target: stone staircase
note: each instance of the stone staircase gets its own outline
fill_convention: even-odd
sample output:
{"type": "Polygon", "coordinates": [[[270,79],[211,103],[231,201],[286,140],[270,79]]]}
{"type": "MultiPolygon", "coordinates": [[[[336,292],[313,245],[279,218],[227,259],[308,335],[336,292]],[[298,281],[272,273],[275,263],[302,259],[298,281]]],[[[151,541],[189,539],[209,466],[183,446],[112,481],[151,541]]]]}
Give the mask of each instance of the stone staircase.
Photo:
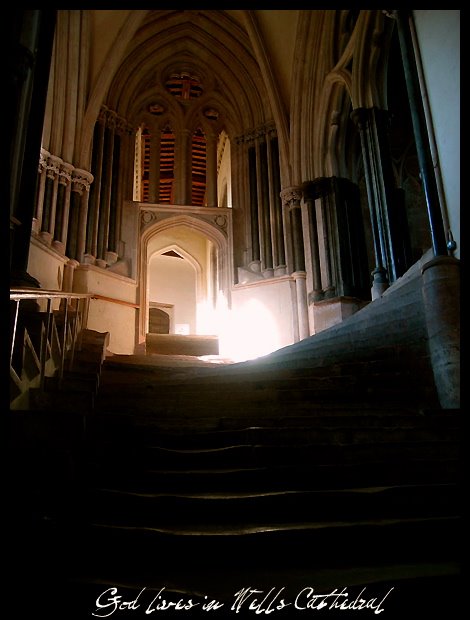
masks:
{"type": "Polygon", "coordinates": [[[34,410],[27,421],[31,442],[5,451],[13,474],[9,477],[8,527],[16,550],[9,560],[9,601],[23,601],[25,591],[35,610],[51,619],[84,620],[91,617],[138,618],[251,618],[261,615],[283,618],[332,617],[371,617],[380,611],[380,618],[461,618],[463,548],[460,438],[462,431],[460,410],[440,408],[428,354],[420,294],[414,278],[404,278],[393,295],[385,295],[340,325],[261,359],[239,364],[217,364],[170,355],[111,356],[101,360],[99,385],[89,412],[80,416],[75,393],[64,390],[60,400],[50,401],[57,426],[53,446],[34,410]],[[60,435],[61,424],[76,425],[75,434],[60,435]]]}
{"type": "MultiPolygon", "coordinates": [[[[83,619],[112,612],[112,595],[121,596],[114,617],[143,618],[165,610],[165,617],[251,618],[261,614],[284,618],[306,617],[325,595],[329,606],[346,598],[383,601],[383,618],[425,617],[433,611],[452,618],[458,604],[460,531],[459,453],[460,411],[440,410],[425,364],[412,367],[404,352],[398,370],[395,353],[389,358],[339,363],[314,369],[269,368],[265,364],[203,365],[145,365],[110,357],[104,361],[94,411],[87,421],[87,441],[75,474],[67,485],[50,492],[37,526],[41,535],[33,538],[34,561],[44,577],[37,594],[47,606],[50,595],[67,618],[83,619]],[[169,605],[181,601],[182,610],[169,605]]],[[[357,610],[324,609],[325,617],[357,617],[357,610]]]]}

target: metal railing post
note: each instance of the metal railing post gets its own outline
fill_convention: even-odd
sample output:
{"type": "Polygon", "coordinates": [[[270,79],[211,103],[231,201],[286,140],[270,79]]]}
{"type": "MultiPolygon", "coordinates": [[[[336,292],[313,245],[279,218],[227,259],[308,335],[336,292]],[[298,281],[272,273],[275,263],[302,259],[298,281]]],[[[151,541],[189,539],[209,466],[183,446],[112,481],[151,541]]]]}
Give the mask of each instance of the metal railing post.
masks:
{"type": "Polygon", "coordinates": [[[41,392],[43,392],[45,387],[45,372],[47,360],[47,352],[50,326],[51,322],[51,314],[52,298],[48,297],[47,300],[47,313],[46,328],[42,324],[41,331],[41,341],[40,364],[40,383],[39,387],[41,392]]]}
{"type": "Polygon", "coordinates": [[[12,334],[11,337],[10,359],[10,368],[12,365],[13,357],[16,337],[17,323],[18,322],[19,308],[20,301],[19,299],[14,301],[16,301],[15,315],[12,334]]]}
{"type": "Polygon", "coordinates": [[[63,327],[63,338],[61,354],[61,360],[59,372],[59,387],[60,387],[63,377],[64,372],[65,360],[67,349],[67,332],[68,312],[68,308],[69,298],[65,296],[63,327]]]}

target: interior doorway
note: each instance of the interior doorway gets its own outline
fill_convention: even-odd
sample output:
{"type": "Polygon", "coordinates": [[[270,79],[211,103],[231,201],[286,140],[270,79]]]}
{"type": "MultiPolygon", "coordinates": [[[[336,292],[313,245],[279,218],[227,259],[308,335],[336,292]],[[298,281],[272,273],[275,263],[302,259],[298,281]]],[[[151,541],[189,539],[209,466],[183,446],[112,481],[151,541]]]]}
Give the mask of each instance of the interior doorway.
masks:
{"type": "Polygon", "coordinates": [[[173,333],[174,315],[174,307],[170,304],[157,304],[153,302],[150,302],[149,307],[149,325],[148,329],[149,333],[158,334],[168,334],[173,333]]]}
{"type": "Polygon", "coordinates": [[[157,254],[151,257],[148,270],[149,284],[149,332],[154,333],[182,334],[187,335],[197,333],[197,314],[196,273],[193,264],[177,251],[172,249],[157,254]],[[169,331],[154,331],[154,329],[165,329],[169,331]],[[170,307],[173,320],[170,320],[170,307]]]}

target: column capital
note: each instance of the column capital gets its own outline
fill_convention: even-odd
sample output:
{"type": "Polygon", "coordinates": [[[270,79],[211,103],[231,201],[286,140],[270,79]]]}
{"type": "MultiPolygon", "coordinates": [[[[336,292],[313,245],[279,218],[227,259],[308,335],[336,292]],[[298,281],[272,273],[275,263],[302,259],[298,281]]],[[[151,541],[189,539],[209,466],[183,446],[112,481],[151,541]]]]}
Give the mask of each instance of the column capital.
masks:
{"type": "Polygon", "coordinates": [[[47,159],[46,168],[46,173],[48,178],[53,179],[58,175],[60,171],[60,167],[64,162],[59,156],[49,155],[47,159]]]}
{"type": "Polygon", "coordinates": [[[389,111],[375,106],[374,107],[366,108],[363,107],[354,109],[350,114],[350,118],[360,131],[366,129],[369,122],[377,122],[386,124],[390,123],[391,116],[389,111]]]}
{"type": "Polygon", "coordinates": [[[359,130],[365,130],[369,117],[368,110],[365,108],[356,108],[351,112],[350,117],[353,122],[359,130]]]}
{"type": "Polygon", "coordinates": [[[300,202],[302,198],[302,188],[297,186],[281,189],[280,195],[282,202],[283,207],[287,206],[290,208],[300,207],[300,202]]]}
{"type": "Polygon", "coordinates": [[[64,162],[60,163],[59,176],[59,183],[66,186],[70,184],[72,177],[73,172],[75,168],[72,164],[64,162]]]}
{"type": "Polygon", "coordinates": [[[72,191],[76,192],[82,195],[83,191],[89,192],[90,186],[94,179],[93,175],[89,172],[81,169],[75,168],[72,173],[72,191]]]}
{"type": "Polygon", "coordinates": [[[319,177],[311,181],[304,182],[302,185],[302,191],[304,200],[308,201],[323,197],[330,192],[330,177],[319,177]]]}
{"type": "Polygon", "coordinates": [[[117,126],[118,118],[118,117],[117,113],[111,110],[107,110],[106,121],[106,126],[108,129],[115,130],[117,126]]]}
{"type": "Polygon", "coordinates": [[[40,173],[47,168],[47,163],[49,156],[50,158],[50,153],[44,149],[42,148],[41,147],[40,151],[38,167],[38,172],[40,173]]]}

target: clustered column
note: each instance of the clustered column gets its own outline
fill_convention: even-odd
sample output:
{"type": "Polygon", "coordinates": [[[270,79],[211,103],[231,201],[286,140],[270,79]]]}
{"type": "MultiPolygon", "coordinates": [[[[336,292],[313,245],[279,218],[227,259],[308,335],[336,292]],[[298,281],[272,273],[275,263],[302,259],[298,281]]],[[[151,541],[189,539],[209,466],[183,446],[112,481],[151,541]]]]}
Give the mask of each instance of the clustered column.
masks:
{"type": "Polygon", "coordinates": [[[293,259],[293,275],[296,286],[297,308],[299,332],[299,339],[307,338],[310,334],[309,329],[308,315],[305,258],[301,203],[302,197],[302,188],[298,187],[289,187],[281,191],[281,195],[283,208],[288,210],[291,235],[291,243],[293,259]]]}
{"type": "Polygon", "coordinates": [[[274,275],[284,275],[286,272],[284,238],[284,230],[280,192],[279,155],[277,137],[273,126],[267,125],[238,138],[237,143],[244,146],[247,165],[247,187],[249,198],[249,227],[251,239],[251,257],[250,266],[253,270],[262,272],[264,277],[268,278],[274,275]]]}
{"type": "Polygon", "coordinates": [[[368,287],[367,260],[364,231],[362,223],[359,189],[350,179],[335,177],[320,177],[313,181],[305,182],[302,187],[304,204],[306,205],[304,234],[309,271],[311,272],[311,290],[309,294],[309,303],[340,296],[349,296],[361,298],[368,298],[368,287]]]}
{"type": "MultiPolygon", "coordinates": [[[[65,162],[60,158],[49,153],[41,148],[39,165],[35,212],[33,220],[33,231],[48,245],[52,247],[61,254],[70,256],[68,252],[75,242],[69,235],[77,235],[77,229],[70,226],[70,215],[73,208],[73,180],[77,173],[77,169],[72,164],[65,162]]],[[[94,178],[89,172],[79,171],[89,176],[88,183],[94,178]]]]}
{"type": "Polygon", "coordinates": [[[389,128],[389,112],[375,108],[357,108],[352,112],[351,117],[359,131],[364,164],[365,177],[370,213],[375,259],[375,266],[372,273],[372,299],[379,297],[388,286],[404,273],[409,266],[408,262],[405,217],[401,203],[398,199],[388,134],[389,128]]]}
{"type": "Polygon", "coordinates": [[[94,180],[90,190],[89,204],[88,208],[82,208],[80,212],[80,224],[81,236],[78,250],[83,253],[83,262],[104,268],[114,263],[118,258],[118,244],[122,197],[122,188],[121,184],[124,177],[121,162],[122,138],[126,131],[126,123],[117,117],[116,112],[103,108],[95,126],[93,143],[92,166],[92,173],[94,180]]]}

